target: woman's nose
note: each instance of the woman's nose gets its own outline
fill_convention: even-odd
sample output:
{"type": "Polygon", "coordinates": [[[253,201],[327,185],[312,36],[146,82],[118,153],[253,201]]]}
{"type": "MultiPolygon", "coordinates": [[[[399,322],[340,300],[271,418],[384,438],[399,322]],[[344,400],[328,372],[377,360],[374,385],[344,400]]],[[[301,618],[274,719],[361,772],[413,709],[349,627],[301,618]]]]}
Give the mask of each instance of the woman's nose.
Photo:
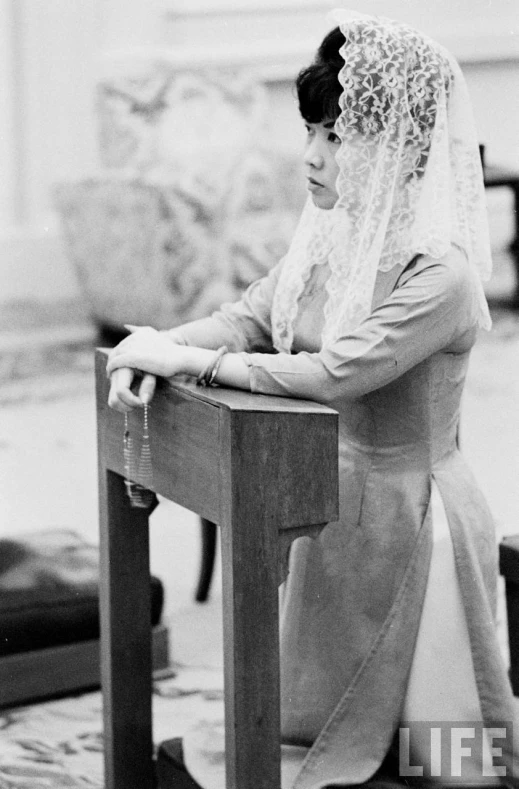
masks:
{"type": "Polygon", "coordinates": [[[318,142],[314,139],[307,146],[304,153],[304,163],[317,169],[321,169],[324,164],[324,158],[319,148],[318,142]]]}

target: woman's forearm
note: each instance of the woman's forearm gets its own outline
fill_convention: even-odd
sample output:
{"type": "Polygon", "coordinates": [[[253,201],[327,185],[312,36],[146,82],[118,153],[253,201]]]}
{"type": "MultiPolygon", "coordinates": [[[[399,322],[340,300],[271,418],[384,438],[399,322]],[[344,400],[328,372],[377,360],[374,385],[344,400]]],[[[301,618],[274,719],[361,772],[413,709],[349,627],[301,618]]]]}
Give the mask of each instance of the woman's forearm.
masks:
{"type": "Polygon", "coordinates": [[[168,330],[163,330],[162,333],[173,342],[184,345],[215,350],[222,345],[226,345],[231,351],[236,352],[249,349],[249,338],[243,333],[240,321],[234,321],[223,313],[217,313],[212,316],[185,323],[168,330]]]}
{"type": "Polygon", "coordinates": [[[110,352],[107,364],[107,373],[111,379],[109,405],[116,410],[126,413],[134,408],[150,402],[154,395],[156,376],[169,378],[178,375],[187,375],[197,378],[202,375],[205,382],[209,383],[213,382],[228,387],[250,390],[249,366],[240,354],[213,350],[205,348],[176,343],[162,332],[158,332],[150,327],[142,327],[137,329],[110,352]],[[131,390],[136,369],[145,374],[140,386],[138,396],[131,390]]]}
{"type": "MultiPolygon", "coordinates": [[[[249,367],[241,355],[234,353],[226,353],[220,361],[214,383],[229,387],[250,390],[250,384],[249,367]]],[[[198,377],[216,358],[215,351],[197,347],[183,346],[181,350],[182,356],[182,372],[191,376],[198,377]]]]}

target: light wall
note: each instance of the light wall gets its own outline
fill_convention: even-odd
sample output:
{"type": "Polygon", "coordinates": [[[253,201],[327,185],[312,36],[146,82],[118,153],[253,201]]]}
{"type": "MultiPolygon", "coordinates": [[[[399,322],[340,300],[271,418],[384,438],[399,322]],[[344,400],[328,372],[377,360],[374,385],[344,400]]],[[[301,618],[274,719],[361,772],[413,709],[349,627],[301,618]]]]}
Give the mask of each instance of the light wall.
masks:
{"type": "MultiPolygon", "coordinates": [[[[297,148],[302,142],[301,128],[291,93],[292,77],[308,59],[331,23],[324,14],[338,3],[325,0],[76,0],[0,0],[0,300],[36,298],[41,300],[78,295],[78,284],[62,245],[59,225],[52,203],[52,185],[57,181],[78,179],[97,170],[94,85],[118,51],[138,56],[155,49],[178,63],[223,64],[229,60],[256,68],[269,87],[274,123],[272,127],[273,144],[297,148]]],[[[362,0],[347,5],[365,13],[380,13],[415,25],[447,45],[460,59],[471,93],[480,140],[487,145],[488,161],[519,167],[519,13],[516,0],[362,0]]],[[[504,244],[512,230],[509,195],[495,193],[488,199],[495,244],[504,244]]]]}

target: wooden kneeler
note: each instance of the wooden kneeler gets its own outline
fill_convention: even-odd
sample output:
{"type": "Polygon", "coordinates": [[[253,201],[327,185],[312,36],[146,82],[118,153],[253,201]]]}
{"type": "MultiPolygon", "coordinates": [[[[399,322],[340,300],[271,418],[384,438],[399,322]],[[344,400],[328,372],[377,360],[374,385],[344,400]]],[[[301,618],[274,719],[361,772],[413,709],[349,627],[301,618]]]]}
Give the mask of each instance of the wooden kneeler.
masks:
{"type": "MultiPolygon", "coordinates": [[[[338,413],[324,406],[310,402],[258,395],[222,388],[203,388],[179,380],[178,384],[161,380],[150,410],[150,438],[155,492],[220,525],[223,592],[224,684],[227,789],[280,789],[280,743],[278,585],[286,575],[288,550],[293,539],[305,535],[316,536],[328,522],[338,519],[338,413]]],[[[104,703],[106,789],[152,789],[154,782],[152,750],[149,552],[148,511],[131,508],[124,485],[123,440],[124,417],[107,407],[108,385],[105,371],[107,352],[99,349],[96,356],[101,557],[100,597],[101,613],[101,669],[104,703]]],[[[141,435],[142,413],[131,412],[131,430],[136,439],[141,435]]]]}

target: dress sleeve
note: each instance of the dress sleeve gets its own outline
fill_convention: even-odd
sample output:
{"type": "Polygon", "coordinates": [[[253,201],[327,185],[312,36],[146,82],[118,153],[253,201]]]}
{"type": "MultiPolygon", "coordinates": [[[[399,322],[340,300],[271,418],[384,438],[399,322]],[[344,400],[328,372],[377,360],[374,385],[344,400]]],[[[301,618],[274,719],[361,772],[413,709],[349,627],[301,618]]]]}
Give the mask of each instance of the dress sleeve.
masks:
{"type": "Polygon", "coordinates": [[[389,383],[434,353],[449,346],[452,341],[475,324],[475,290],[471,272],[465,260],[457,257],[453,262],[422,257],[406,269],[392,293],[356,330],[340,338],[336,342],[317,353],[277,354],[272,356],[256,353],[243,355],[250,367],[251,391],[259,393],[308,399],[329,404],[341,398],[357,398],[389,383]]]}
{"type": "Polygon", "coordinates": [[[273,295],[279,275],[281,261],[264,277],[251,284],[238,302],[222,304],[220,310],[207,317],[184,324],[171,330],[172,339],[183,344],[211,349],[226,345],[231,352],[250,351],[261,351],[266,354],[273,352],[271,333],[271,310],[273,295]]]}

